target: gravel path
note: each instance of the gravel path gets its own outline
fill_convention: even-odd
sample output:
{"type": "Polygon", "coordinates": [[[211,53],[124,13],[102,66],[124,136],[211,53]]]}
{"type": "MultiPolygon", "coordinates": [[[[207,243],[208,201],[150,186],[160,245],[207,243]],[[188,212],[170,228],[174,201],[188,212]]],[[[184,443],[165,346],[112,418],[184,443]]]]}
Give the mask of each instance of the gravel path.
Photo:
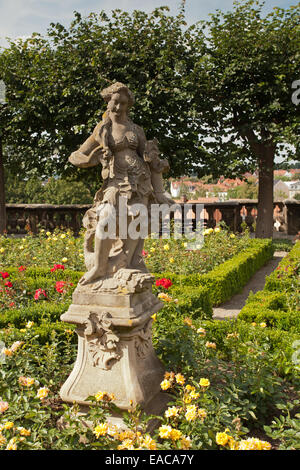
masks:
{"type": "Polygon", "coordinates": [[[277,251],[269,262],[255,273],[248,283],[243,289],[241,293],[235,295],[228,301],[213,309],[213,318],[218,320],[222,320],[231,318],[235,318],[243,307],[249,295],[250,291],[254,293],[264,288],[266,276],[270,275],[272,271],[274,271],[283,257],[287,256],[287,252],[283,252],[277,251]]]}

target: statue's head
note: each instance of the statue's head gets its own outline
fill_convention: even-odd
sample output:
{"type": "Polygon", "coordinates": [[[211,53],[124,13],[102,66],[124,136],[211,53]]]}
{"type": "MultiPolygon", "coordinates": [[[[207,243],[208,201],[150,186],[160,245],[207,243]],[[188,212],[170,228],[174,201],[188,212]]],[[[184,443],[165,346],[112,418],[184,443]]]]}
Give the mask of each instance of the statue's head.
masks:
{"type": "Polygon", "coordinates": [[[144,156],[145,161],[150,162],[151,162],[159,158],[160,152],[158,145],[158,142],[156,138],[155,138],[152,140],[146,141],[145,145],[144,156]]]}
{"type": "Polygon", "coordinates": [[[128,113],[129,109],[134,103],[134,96],[127,86],[119,82],[116,82],[111,85],[103,90],[102,89],[101,95],[108,104],[108,108],[109,112],[112,112],[117,114],[122,113],[128,113]]]}

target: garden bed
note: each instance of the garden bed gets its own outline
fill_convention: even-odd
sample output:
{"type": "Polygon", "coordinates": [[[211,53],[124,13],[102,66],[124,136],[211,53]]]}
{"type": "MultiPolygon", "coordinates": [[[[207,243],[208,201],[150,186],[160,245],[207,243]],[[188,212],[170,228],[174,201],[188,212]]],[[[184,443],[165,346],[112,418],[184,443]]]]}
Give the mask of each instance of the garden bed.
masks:
{"type": "MultiPolygon", "coordinates": [[[[148,417],[133,409],[123,417],[131,430],[125,435],[105,425],[106,418],[114,411],[113,398],[103,392],[91,398],[94,402],[88,417],[92,424],[91,428],[86,428],[80,416],[76,415],[76,407],[60,402],[59,391],[72,369],[77,352],[77,337],[74,326],[62,323],[59,319],[71,302],[71,295],[82,273],[72,259],[72,265],[58,265],[66,253],[59,246],[60,257],[51,258],[47,265],[37,266],[33,258],[26,267],[24,257],[19,266],[9,267],[2,265],[0,271],[5,274],[0,283],[12,282],[12,286],[3,286],[0,319],[0,340],[4,345],[0,359],[0,447],[11,449],[200,449],[239,449],[300,448],[297,436],[298,422],[295,414],[298,406],[296,389],[299,385],[299,368],[293,359],[295,352],[294,344],[299,337],[292,328],[281,330],[262,323],[254,325],[243,320],[211,321],[211,306],[235,292],[273,255],[273,248],[270,240],[252,240],[246,249],[205,273],[175,273],[168,275],[166,271],[156,275],[157,281],[153,291],[164,301],[164,308],[153,316],[153,342],[156,352],[168,371],[160,387],[172,396],[165,415],[159,417],[160,425],[151,437],[146,429],[148,417]],[[63,428],[57,424],[63,421],[69,425],[63,428]],[[137,425],[141,431],[136,433],[137,425]]],[[[36,246],[35,256],[31,258],[45,256],[36,246]]],[[[274,279],[270,285],[287,280],[282,277],[274,279]]],[[[60,245],[66,239],[57,237],[60,245]]],[[[280,301],[274,297],[270,305],[280,301]]],[[[162,246],[163,253],[169,254],[162,246]]]]}

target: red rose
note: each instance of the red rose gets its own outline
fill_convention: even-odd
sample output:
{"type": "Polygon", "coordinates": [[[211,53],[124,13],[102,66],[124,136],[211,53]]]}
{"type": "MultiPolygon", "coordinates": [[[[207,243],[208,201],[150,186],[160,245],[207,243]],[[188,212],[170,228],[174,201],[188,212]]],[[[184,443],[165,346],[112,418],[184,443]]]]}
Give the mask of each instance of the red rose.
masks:
{"type": "Polygon", "coordinates": [[[162,286],[163,288],[167,289],[172,286],[173,283],[172,283],[170,279],[163,278],[156,281],[156,286],[162,286]]]}
{"type": "Polygon", "coordinates": [[[17,269],[21,272],[22,272],[26,270],[27,268],[25,266],[21,266],[17,269]]]}
{"type": "Polygon", "coordinates": [[[60,281],[56,282],[56,291],[60,293],[63,293],[64,292],[64,288],[66,284],[66,282],[64,281],[60,281]]]}
{"type": "Polygon", "coordinates": [[[142,256],[144,256],[144,257],[148,255],[148,252],[144,250],[142,250],[142,256]]]}
{"type": "Polygon", "coordinates": [[[64,270],[65,268],[65,266],[60,264],[54,264],[53,268],[51,268],[51,272],[53,272],[59,269],[60,269],[64,270]]]}
{"type": "Polygon", "coordinates": [[[37,300],[39,299],[42,294],[46,299],[47,297],[45,290],[43,290],[40,288],[41,289],[37,289],[34,296],[34,299],[37,300]]]}
{"type": "Polygon", "coordinates": [[[9,273],[5,272],[2,272],[0,273],[3,279],[5,279],[9,277],[9,273]]]}

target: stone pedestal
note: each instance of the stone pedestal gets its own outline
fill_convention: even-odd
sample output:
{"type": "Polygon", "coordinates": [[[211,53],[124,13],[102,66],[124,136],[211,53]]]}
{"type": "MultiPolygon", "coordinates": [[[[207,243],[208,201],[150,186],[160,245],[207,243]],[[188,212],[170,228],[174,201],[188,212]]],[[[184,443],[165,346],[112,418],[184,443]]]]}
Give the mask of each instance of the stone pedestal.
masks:
{"type": "Polygon", "coordinates": [[[163,379],[164,369],[161,363],[156,356],[152,344],[152,315],[162,307],[162,303],[152,294],[151,289],[133,293],[103,293],[90,290],[77,288],[73,295],[73,302],[68,311],[61,316],[61,321],[77,324],[78,344],[78,355],[72,372],[61,389],[60,394],[62,400],[71,403],[75,402],[81,405],[90,405],[86,398],[100,391],[114,394],[116,398],[114,402],[120,409],[129,410],[131,400],[135,404],[139,404],[147,412],[160,412],[159,408],[163,409],[166,403],[160,402],[160,384],[163,379]]]}

